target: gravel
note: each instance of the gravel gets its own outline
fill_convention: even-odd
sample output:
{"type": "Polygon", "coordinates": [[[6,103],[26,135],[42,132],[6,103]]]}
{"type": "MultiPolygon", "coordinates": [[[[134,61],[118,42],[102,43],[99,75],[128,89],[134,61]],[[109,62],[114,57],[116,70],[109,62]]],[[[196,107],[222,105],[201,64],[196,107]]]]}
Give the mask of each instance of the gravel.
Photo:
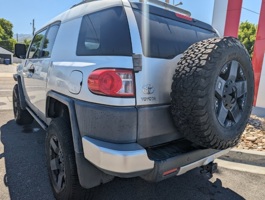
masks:
{"type": "Polygon", "coordinates": [[[265,151],[265,118],[258,117],[254,115],[251,115],[250,119],[249,117],[248,123],[241,137],[241,141],[239,143],[236,147],[236,148],[241,149],[247,149],[261,151],[265,151]]]}

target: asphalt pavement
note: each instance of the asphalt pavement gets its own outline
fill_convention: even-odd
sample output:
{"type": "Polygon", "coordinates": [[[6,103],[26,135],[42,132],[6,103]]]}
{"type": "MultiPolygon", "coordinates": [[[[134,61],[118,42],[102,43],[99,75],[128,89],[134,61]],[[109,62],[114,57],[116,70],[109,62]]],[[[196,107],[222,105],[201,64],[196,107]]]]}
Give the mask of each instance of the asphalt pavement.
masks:
{"type": "MultiPolygon", "coordinates": [[[[159,183],[149,183],[139,178],[125,179],[116,178],[115,180],[102,186],[91,189],[92,199],[99,200],[147,200],[145,199],[163,200],[192,199],[207,200],[250,199],[261,200],[265,199],[265,175],[261,174],[251,173],[228,169],[220,167],[218,171],[210,179],[205,175],[200,174],[200,169],[196,169],[181,176],[172,178],[159,183]]],[[[30,126],[19,126],[14,122],[11,108],[7,109],[0,107],[0,200],[18,199],[21,200],[46,200],[54,199],[52,193],[48,178],[45,161],[44,143],[45,137],[45,132],[35,123],[30,126]]],[[[11,77],[12,72],[5,72],[5,75],[1,75],[1,64],[0,67],[0,97],[11,97],[13,85],[15,84],[11,77]]]]}

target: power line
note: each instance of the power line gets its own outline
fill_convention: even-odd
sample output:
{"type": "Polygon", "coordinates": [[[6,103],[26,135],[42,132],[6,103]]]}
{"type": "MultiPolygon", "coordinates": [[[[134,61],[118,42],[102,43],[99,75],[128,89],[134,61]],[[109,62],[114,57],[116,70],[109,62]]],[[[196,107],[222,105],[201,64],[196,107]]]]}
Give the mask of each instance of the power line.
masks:
{"type": "Polygon", "coordinates": [[[245,7],[241,7],[244,9],[255,14],[258,14],[259,16],[260,13],[254,11],[246,8],[245,7]]]}

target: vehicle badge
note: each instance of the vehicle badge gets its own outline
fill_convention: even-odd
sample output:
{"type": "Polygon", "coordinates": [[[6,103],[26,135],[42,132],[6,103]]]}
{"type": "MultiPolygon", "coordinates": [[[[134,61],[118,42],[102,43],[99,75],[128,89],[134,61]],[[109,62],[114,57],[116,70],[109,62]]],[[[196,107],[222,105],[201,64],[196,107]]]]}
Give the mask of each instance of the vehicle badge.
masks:
{"type": "Polygon", "coordinates": [[[153,86],[150,84],[146,84],[148,85],[144,85],[142,88],[144,89],[142,90],[144,94],[149,94],[147,95],[152,94],[153,94],[155,90],[153,86]]]}

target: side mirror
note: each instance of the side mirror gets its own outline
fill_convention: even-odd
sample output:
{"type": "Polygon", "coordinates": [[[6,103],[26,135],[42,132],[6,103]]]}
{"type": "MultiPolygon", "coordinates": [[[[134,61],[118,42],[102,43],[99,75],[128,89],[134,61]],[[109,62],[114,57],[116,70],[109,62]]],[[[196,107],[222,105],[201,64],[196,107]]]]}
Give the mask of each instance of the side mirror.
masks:
{"type": "Polygon", "coordinates": [[[25,59],[26,57],[27,50],[26,49],[26,45],[24,44],[17,44],[19,43],[15,44],[15,56],[18,58],[25,59]]]}

